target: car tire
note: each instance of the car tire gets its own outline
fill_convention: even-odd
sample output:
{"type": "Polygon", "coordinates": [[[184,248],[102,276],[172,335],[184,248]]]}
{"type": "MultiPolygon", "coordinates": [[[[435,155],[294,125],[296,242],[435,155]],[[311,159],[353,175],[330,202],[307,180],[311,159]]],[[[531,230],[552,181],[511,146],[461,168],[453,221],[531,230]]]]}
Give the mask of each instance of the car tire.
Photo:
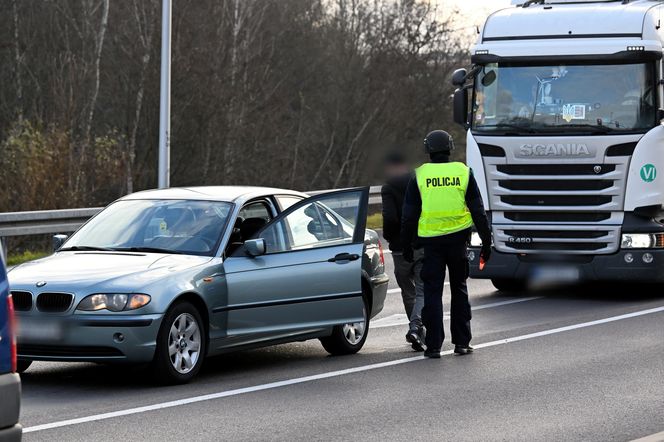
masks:
{"type": "Polygon", "coordinates": [[[17,364],[17,368],[16,372],[20,374],[21,374],[28,370],[28,369],[31,365],[33,361],[28,360],[18,359],[17,364]]]}
{"type": "Polygon", "coordinates": [[[357,353],[361,350],[366,341],[368,335],[370,318],[368,304],[366,297],[364,297],[364,306],[363,311],[364,321],[357,323],[351,323],[335,326],[331,335],[320,339],[321,344],[327,352],[334,356],[348,355],[357,353]]]}
{"type": "Polygon", "coordinates": [[[514,279],[491,279],[492,283],[497,290],[503,292],[519,292],[524,290],[525,286],[524,282],[520,280],[514,279]]]}
{"type": "Polygon", "coordinates": [[[171,307],[164,317],[158,334],[155,355],[150,367],[156,381],[161,384],[183,384],[192,380],[201,369],[207,350],[206,330],[200,313],[195,306],[187,302],[181,302],[171,307]]]}

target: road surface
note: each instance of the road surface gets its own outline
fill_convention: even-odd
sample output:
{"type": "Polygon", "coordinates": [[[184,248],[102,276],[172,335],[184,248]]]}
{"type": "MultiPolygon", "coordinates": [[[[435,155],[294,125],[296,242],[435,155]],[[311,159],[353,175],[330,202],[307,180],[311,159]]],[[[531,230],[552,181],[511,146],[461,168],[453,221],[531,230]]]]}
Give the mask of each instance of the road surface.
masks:
{"type": "MultiPolygon", "coordinates": [[[[449,354],[450,344],[446,343],[447,354],[440,360],[426,360],[410,349],[403,339],[406,331],[398,289],[392,282],[384,312],[373,321],[368,341],[360,355],[329,358],[317,341],[284,345],[209,359],[199,377],[190,386],[154,387],[139,369],[82,364],[36,363],[22,376],[24,440],[86,441],[285,440],[361,440],[365,441],[420,440],[488,441],[493,440],[541,440],[628,441],[664,431],[664,290],[656,287],[595,286],[508,295],[496,292],[488,281],[470,281],[476,354],[460,357],[449,354]]],[[[449,294],[446,287],[445,304],[449,308],[449,294]]]]}

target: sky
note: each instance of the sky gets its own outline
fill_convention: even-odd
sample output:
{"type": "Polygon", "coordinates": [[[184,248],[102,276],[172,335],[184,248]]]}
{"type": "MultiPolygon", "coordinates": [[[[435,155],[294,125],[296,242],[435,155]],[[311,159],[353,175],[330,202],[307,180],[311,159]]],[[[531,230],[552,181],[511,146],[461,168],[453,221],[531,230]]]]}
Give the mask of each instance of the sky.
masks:
{"type": "MultiPolygon", "coordinates": [[[[482,25],[487,16],[492,12],[499,9],[510,6],[511,0],[435,0],[444,11],[458,10],[460,17],[457,19],[462,22],[464,27],[467,26],[470,30],[475,26],[482,25]]],[[[471,35],[473,31],[468,31],[471,35]]]]}

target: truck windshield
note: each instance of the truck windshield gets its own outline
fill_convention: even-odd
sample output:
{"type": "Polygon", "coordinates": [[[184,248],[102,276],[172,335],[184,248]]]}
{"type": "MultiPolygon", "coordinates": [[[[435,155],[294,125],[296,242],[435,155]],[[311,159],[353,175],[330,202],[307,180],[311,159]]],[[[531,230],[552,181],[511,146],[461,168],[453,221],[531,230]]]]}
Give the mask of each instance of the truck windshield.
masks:
{"type": "Polygon", "coordinates": [[[473,112],[473,131],[496,134],[511,134],[587,132],[592,134],[645,132],[656,125],[654,65],[643,63],[639,64],[599,65],[552,65],[532,66],[489,64],[483,67],[476,76],[473,112]]]}

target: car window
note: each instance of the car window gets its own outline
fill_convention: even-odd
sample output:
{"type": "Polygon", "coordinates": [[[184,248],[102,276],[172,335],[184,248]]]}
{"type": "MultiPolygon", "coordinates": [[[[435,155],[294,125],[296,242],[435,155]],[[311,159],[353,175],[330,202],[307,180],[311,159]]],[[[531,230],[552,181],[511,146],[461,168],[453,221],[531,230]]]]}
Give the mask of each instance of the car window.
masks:
{"type": "Polygon", "coordinates": [[[143,249],[160,249],[165,252],[201,255],[211,255],[215,250],[227,221],[232,205],[226,202],[187,200],[124,200],[112,204],[77,231],[65,244],[63,249],[97,247],[118,250],[143,249]]]}
{"type": "Polygon", "coordinates": [[[268,223],[272,218],[272,214],[270,209],[267,203],[263,201],[257,201],[246,205],[241,209],[239,213],[239,217],[245,220],[251,218],[259,218],[264,220],[268,223]]]}
{"type": "Polygon", "coordinates": [[[300,197],[287,195],[276,196],[283,211],[285,211],[286,210],[295,204],[301,201],[304,198],[300,197]]]}
{"type": "Polygon", "coordinates": [[[354,192],[327,198],[323,196],[318,200],[299,207],[261,232],[260,236],[265,240],[267,253],[275,253],[339,245],[353,243],[354,224],[357,218],[359,197],[354,192]],[[344,210],[344,216],[331,208],[335,206],[344,210]]]}

